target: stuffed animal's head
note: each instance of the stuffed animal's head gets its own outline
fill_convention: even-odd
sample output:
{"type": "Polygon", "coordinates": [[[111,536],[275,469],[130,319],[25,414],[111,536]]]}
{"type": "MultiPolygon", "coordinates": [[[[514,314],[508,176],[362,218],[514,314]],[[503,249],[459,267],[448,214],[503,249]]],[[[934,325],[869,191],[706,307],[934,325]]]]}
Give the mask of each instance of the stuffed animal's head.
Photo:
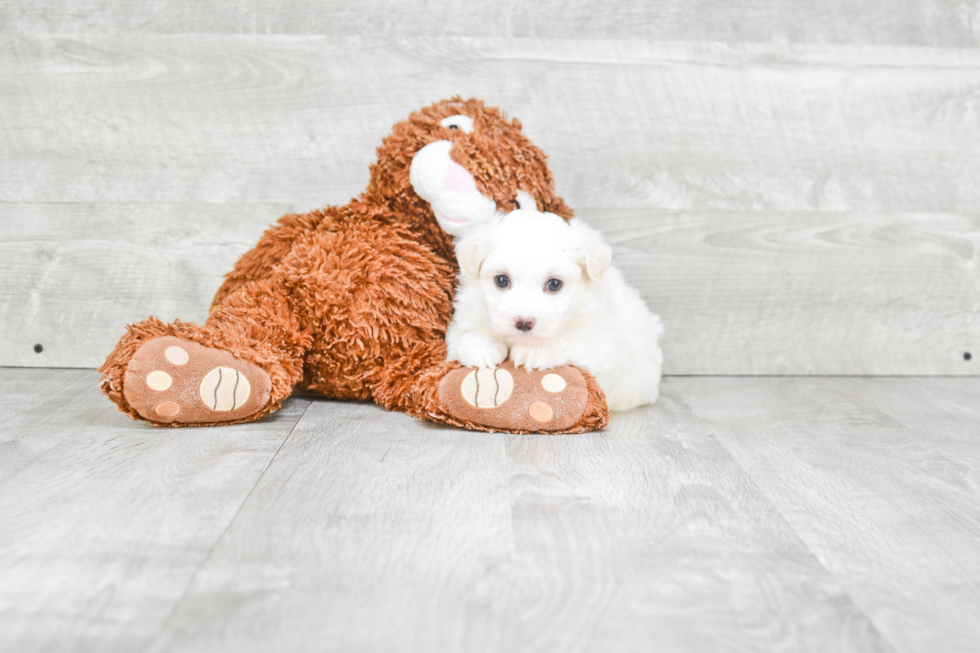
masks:
{"type": "Polygon", "coordinates": [[[372,167],[366,198],[385,203],[407,217],[414,227],[433,236],[439,244],[451,246],[451,236],[461,235],[472,226],[489,219],[498,211],[505,213],[521,208],[550,212],[569,220],[573,213],[556,193],[544,152],[526,138],[517,119],[510,120],[499,110],[474,99],[464,100],[456,97],[415,112],[408,119],[397,124],[378,150],[378,160],[372,167]]]}

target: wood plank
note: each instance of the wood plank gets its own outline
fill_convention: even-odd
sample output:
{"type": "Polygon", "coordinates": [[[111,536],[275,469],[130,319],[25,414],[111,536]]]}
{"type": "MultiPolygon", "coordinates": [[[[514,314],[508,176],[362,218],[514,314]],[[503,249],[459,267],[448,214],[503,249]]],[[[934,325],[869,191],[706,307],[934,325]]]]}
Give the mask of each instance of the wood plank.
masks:
{"type": "Polygon", "coordinates": [[[616,247],[613,260],[664,320],[665,373],[674,374],[902,375],[907,374],[980,375],[980,290],[976,261],[980,246],[980,217],[974,215],[730,212],[649,213],[638,211],[609,212],[586,210],[578,213],[602,230],[616,247]]]}
{"type": "Polygon", "coordinates": [[[18,163],[0,178],[0,202],[291,202],[306,206],[343,202],[364,189],[374,150],[391,125],[418,107],[454,94],[481,97],[523,119],[528,134],[550,154],[559,190],[574,207],[922,212],[973,212],[980,199],[980,127],[971,112],[980,83],[980,50],[822,45],[689,43],[612,40],[468,38],[408,39],[303,36],[164,35],[0,36],[0,86],[5,94],[0,126],[7,159],[18,163]]]}
{"type": "Polygon", "coordinates": [[[0,234],[0,258],[4,281],[0,286],[0,365],[63,367],[99,367],[124,332],[124,325],[153,315],[165,320],[203,321],[224,274],[231,270],[238,257],[253,246],[269,224],[296,207],[286,204],[210,205],[202,204],[57,204],[29,203],[6,205],[7,218],[0,234]],[[42,344],[43,352],[35,353],[35,344],[42,344]]]}
{"type": "Polygon", "coordinates": [[[493,597],[469,596],[475,585],[506,558],[511,533],[502,436],[441,428],[366,404],[319,401],[313,403],[204,569],[178,611],[149,650],[207,650],[216,645],[242,651],[275,649],[302,650],[314,642],[319,650],[464,650],[451,644],[475,633],[494,639],[507,631],[507,614],[486,615],[483,603],[493,597]]]}
{"type": "Polygon", "coordinates": [[[609,222],[624,246],[618,260],[667,320],[668,374],[977,374],[962,354],[977,350],[976,221],[973,216],[980,196],[980,124],[970,118],[980,52],[921,48],[554,41],[519,39],[366,40],[311,37],[151,36],[141,37],[0,37],[1,136],[13,166],[0,180],[5,217],[0,243],[0,365],[96,366],[127,323],[147,315],[201,321],[222,273],[255,241],[265,224],[286,211],[342,202],[363,188],[374,147],[391,122],[436,97],[471,90],[523,117],[529,133],[550,152],[560,188],[582,215],[609,222]],[[670,208],[694,213],[665,215],[670,208]]]}
{"type": "Polygon", "coordinates": [[[0,432],[0,610],[0,649],[11,651],[139,651],[158,630],[306,408],[310,401],[293,398],[276,415],[252,424],[218,428],[159,429],[129,420],[100,394],[94,371],[0,369],[0,395],[5,423],[0,432]]]}
{"type": "Polygon", "coordinates": [[[203,569],[151,651],[309,649],[373,651],[479,650],[483,651],[768,650],[892,650],[687,407],[669,379],[663,400],[653,408],[617,416],[608,432],[568,437],[486,435],[428,426],[368,405],[314,402],[203,569]]]}
{"type": "Polygon", "coordinates": [[[9,0],[0,7],[0,33],[164,33],[322,34],[334,37],[361,34],[392,36],[495,36],[537,38],[581,38],[738,41],[975,46],[980,42],[980,9],[970,3],[935,0],[878,0],[855,3],[844,0],[753,0],[731,3],[715,0],[620,0],[600,3],[571,0],[542,0],[532,3],[509,0],[432,1],[408,5],[390,0],[363,0],[355,5],[342,0],[226,1],[218,5],[201,0],[145,0],[137,4],[123,0],[76,0],[70,4],[51,0],[9,0]]]}
{"type": "Polygon", "coordinates": [[[980,632],[976,616],[980,611],[980,560],[976,555],[980,532],[980,450],[976,447],[977,419],[980,414],[980,379],[758,379],[706,378],[675,380],[679,390],[722,443],[884,636],[901,651],[974,651],[980,632]]]}
{"type": "MultiPolygon", "coordinates": [[[[668,374],[980,374],[980,293],[975,268],[976,251],[980,251],[980,217],[959,215],[733,212],[659,212],[585,209],[578,214],[602,230],[615,248],[614,261],[665,321],[665,369],[668,374]]],[[[27,204],[7,204],[11,219],[0,238],[0,259],[5,267],[0,296],[0,362],[4,365],[98,367],[121,335],[125,324],[151,315],[201,322],[222,276],[273,219],[296,207],[284,204],[204,205],[27,204]],[[45,348],[40,355],[32,349],[38,342],[45,348]]]]}
{"type": "MultiPolygon", "coordinates": [[[[98,377],[89,370],[16,370],[0,368],[0,412],[4,415],[3,427],[0,431],[0,487],[64,439],[63,431],[75,425],[78,415],[91,410],[94,397],[93,388],[97,389],[98,377]],[[39,428],[39,422],[49,428],[39,428]],[[24,437],[23,433],[30,433],[30,437],[24,437]]],[[[111,404],[101,402],[101,408],[110,408],[111,404]]]]}

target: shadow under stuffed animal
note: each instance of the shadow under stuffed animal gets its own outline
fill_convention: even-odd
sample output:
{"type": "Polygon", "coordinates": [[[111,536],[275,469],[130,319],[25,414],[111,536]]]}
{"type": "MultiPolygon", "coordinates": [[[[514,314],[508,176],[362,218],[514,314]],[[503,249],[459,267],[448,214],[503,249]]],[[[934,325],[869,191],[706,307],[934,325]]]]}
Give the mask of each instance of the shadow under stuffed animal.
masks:
{"type": "Polygon", "coordinates": [[[573,366],[531,372],[507,362],[495,369],[474,370],[446,360],[445,332],[452,316],[457,267],[452,239],[497,212],[532,207],[570,219],[573,213],[555,193],[545,154],[522,134],[520,122],[477,100],[454,98],[420,110],[397,124],[378,149],[367,190],[349,204],[281,218],[235,266],[217,292],[206,323],[164,322],[152,317],[130,326],[100,370],[102,391],[128,415],[162,426],[231,424],[255,420],[277,409],[295,387],[330,398],[366,400],[430,421],[485,431],[572,433],[600,429],[609,421],[605,398],[593,376],[573,366]]]}

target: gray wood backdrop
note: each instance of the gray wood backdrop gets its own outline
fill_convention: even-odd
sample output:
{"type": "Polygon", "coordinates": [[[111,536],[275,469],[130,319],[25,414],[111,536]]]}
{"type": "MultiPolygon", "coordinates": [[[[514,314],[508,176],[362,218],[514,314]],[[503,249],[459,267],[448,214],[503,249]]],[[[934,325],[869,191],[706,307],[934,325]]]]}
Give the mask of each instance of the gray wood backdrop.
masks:
{"type": "Polygon", "coordinates": [[[421,106],[454,94],[480,97],[522,119],[529,136],[549,153],[559,191],[576,211],[610,236],[618,263],[666,323],[666,372],[670,374],[979,374],[980,355],[980,2],[944,0],[793,0],[729,2],[714,0],[388,2],[147,0],[4,0],[0,13],[0,366],[92,367],[100,364],[127,324],[148,315],[201,321],[223,274],[280,214],[346,202],[365,188],[374,150],[394,122],[421,106]]]}

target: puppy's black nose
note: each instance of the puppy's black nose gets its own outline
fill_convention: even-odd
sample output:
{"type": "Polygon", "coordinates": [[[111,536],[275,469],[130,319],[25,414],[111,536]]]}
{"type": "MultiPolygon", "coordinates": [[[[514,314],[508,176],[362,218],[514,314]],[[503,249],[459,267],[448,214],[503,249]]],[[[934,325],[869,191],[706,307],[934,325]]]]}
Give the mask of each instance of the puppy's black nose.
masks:
{"type": "Polygon", "coordinates": [[[518,330],[525,332],[532,330],[535,323],[534,318],[518,317],[515,321],[515,325],[518,330]]]}

